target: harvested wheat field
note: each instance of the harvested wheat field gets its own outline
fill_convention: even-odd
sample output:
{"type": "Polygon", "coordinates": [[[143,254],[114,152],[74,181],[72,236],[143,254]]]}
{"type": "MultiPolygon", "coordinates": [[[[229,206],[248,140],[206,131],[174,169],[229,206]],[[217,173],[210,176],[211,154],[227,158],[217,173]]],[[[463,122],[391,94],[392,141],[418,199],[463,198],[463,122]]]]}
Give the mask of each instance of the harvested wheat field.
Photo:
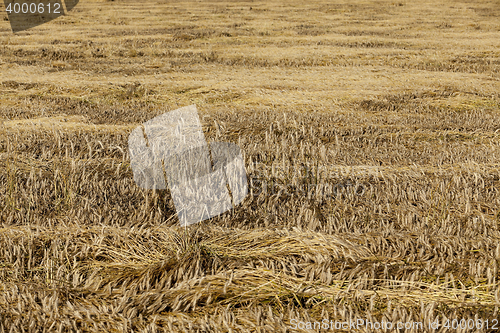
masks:
{"type": "Polygon", "coordinates": [[[66,16],[14,35],[2,6],[0,25],[0,332],[496,332],[500,332],[500,4],[498,0],[387,1],[383,0],[295,1],[82,1],[66,16]],[[206,140],[237,143],[244,155],[250,193],[236,209],[186,228],[180,226],[169,190],[143,190],[134,183],[127,138],[134,128],[160,114],[196,103],[206,140]]]}

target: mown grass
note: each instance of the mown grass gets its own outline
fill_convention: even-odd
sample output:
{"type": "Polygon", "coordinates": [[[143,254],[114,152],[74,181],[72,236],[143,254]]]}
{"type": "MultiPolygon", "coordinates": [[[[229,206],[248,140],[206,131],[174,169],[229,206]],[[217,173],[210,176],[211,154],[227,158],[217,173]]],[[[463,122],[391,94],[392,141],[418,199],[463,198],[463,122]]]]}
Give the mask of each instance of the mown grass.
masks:
{"type": "Polygon", "coordinates": [[[7,21],[0,21],[0,329],[7,331],[277,332],[290,330],[291,319],[303,321],[373,319],[397,322],[497,318],[500,301],[500,98],[499,69],[500,5],[490,1],[442,1],[437,2],[379,1],[172,2],[90,1],[80,3],[70,15],[26,32],[11,34],[7,21]],[[144,191],[134,184],[128,156],[128,136],[133,128],[159,114],[190,104],[197,104],[207,141],[233,141],[243,149],[252,193],[235,210],[186,229],[179,227],[169,191],[144,191]],[[326,195],[318,189],[325,183],[336,190],[326,195]]]}

